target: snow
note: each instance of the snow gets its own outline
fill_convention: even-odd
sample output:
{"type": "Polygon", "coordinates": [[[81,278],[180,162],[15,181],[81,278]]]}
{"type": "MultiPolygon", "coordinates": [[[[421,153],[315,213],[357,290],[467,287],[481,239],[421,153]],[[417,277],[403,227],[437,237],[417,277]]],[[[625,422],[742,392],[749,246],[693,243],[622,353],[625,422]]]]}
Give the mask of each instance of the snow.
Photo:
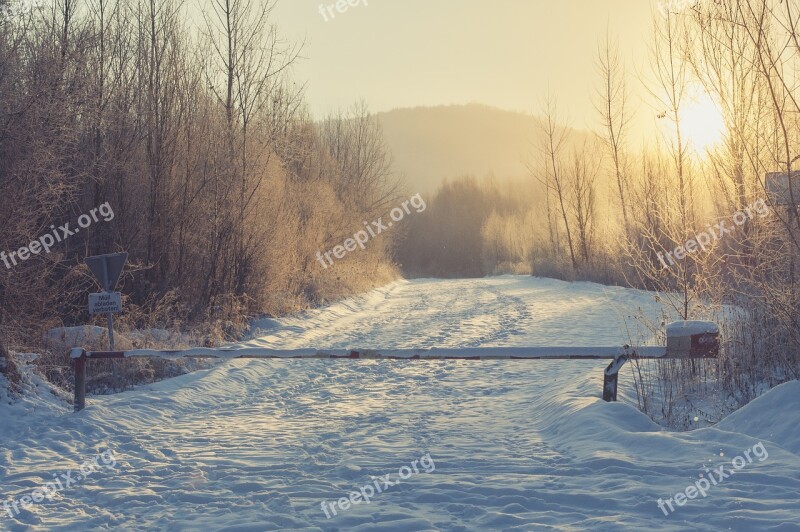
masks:
{"type": "Polygon", "coordinates": [[[68,347],[77,346],[96,346],[107,345],[108,337],[107,329],[102,327],[86,325],[84,326],[51,328],[44,335],[45,343],[54,351],[62,351],[68,347]]]}
{"type": "Polygon", "coordinates": [[[662,319],[662,309],[647,292],[584,282],[569,283],[557,280],[509,275],[480,280],[447,280],[424,279],[396,282],[362,296],[348,299],[325,308],[306,312],[291,318],[253,322],[251,340],[240,345],[252,347],[283,348],[304,348],[313,347],[343,349],[376,346],[397,349],[533,346],[563,346],[567,347],[640,345],[649,342],[651,334],[635,318],[640,314],[657,323],[662,319]]]}
{"type": "Polygon", "coordinates": [[[687,336],[706,333],[719,333],[719,328],[714,322],[686,320],[688,321],[679,321],[671,323],[666,326],[666,332],[667,336],[687,336]]]}
{"type": "MultiPolygon", "coordinates": [[[[22,401],[0,406],[0,495],[9,501],[30,492],[57,474],[73,469],[105,449],[113,450],[117,464],[11,518],[0,514],[0,530],[170,529],[245,530],[712,530],[799,530],[800,434],[797,427],[800,382],[779,386],[712,427],[678,433],[664,430],[627,403],[605,403],[600,399],[604,361],[240,359],[113,396],[90,397],[86,410],[74,415],[41,384],[22,401]],[[666,517],[657,504],[692,485],[703,471],[723,464],[761,441],[769,458],[755,461],[666,517]],[[328,520],[321,507],[413,462],[429,452],[436,471],[417,474],[328,520]]],[[[330,306],[254,328],[253,338],[231,348],[302,349],[317,345],[338,349],[381,345],[388,349],[622,345],[642,343],[650,333],[637,328],[633,315],[661,319],[652,293],[524,277],[508,276],[475,280],[400,282],[330,306]]],[[[631,400],[631,378],[623,371],[619,394],[631,400]]]]}
{"type": "Polygon", "coordinates": [[[757,438],[778,441],[788,450],[800,456],[800,416],[795,408],[794,413],[788,409],[787,405],[797,406],[800,395],[800,381],[791,381],[776,387],[766,394],[755,399],[744,408],[731,414],[717,425],[721,430],[737,431],[757,438]],[[759,411],[764,415],[753,416],[751,411],[759,411]]]}

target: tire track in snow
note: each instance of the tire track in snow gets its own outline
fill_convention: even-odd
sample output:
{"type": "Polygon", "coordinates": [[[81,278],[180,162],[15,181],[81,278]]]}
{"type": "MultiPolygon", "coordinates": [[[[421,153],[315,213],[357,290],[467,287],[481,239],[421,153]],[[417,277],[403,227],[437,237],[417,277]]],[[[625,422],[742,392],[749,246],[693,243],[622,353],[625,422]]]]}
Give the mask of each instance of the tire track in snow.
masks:
{"type": "Polygon", "coordinates": [[[284,327],[276,333],[251,340],[243,344],[282,348],[310,347],[321,348],[401,348],[468,347],[502,343],[512,337],[521,335],[520,325],[531,322],[531,315],[527,304],[522,298],[504,294],[490,282],[479,280],[459,280],[447,281],[419,280],[413,282],[399,283],[383,294],[383,298],[354,298],[328,308],[315,311],[312,315],[282,320],[284,327]]]}

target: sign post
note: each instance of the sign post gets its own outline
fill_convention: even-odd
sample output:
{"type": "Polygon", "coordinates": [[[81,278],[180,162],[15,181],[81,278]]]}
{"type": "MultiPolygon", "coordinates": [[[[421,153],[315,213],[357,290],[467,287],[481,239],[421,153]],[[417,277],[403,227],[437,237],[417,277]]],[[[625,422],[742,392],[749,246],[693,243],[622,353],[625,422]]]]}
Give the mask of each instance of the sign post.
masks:
{"type": "Polygon", "coordinates": [[[115,350],[113,330],[113,313],[122,311],[121,300],[121,293],[113,292],[128,256],[126,252],[86,257],[85,262],[103,288],[103,293],[93,293],[89,295],[89,314],[105,313],[107,315],[110,351],[115,350]]]}

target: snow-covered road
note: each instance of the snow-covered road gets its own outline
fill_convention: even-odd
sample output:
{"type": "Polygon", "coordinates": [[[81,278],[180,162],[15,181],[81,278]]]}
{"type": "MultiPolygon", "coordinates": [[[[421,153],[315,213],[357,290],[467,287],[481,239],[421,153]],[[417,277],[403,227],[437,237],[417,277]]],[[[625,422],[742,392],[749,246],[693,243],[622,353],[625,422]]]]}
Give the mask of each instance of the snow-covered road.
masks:
{"type": "Polygon", "coordinates": [[[263,329],[254,333],[256,339],[242,345],[277,348],[398,348],[513,346],[621,346],[627,343],[638,343],[650,336],[632,316],[642,314],[658,324],[661,312],[651,293],[590,283],[568,283],[556,280],[515,276],[504,276],[477,280],[437,280],[427,279],[397,282],[364,295],[281,321],[264,320],[258,324],[263,329]]]}
{"type": "MultiPolygon", "coordinates": [[[[602,361],[460,361],[316,360],[235,360],[213,368],[110,397],[92,397],[85,411],[75,415],[53,398],[0,407],[0,497],[13,501],[107,449],[113,450],[117,467],[100,471],[16,516],[0,515],[0,530],[86,530],[122,527],[131,530],[575,530],[800,530],[800,426],[797,422],[800,382],[786,383],[711,428],[679,433],[664,431],[629,405],[599,400],[602,361]],[[737,472],[665,516],[656,504],[695,484],[706,469],[732,468],[730,460],[761,442],[769,457],[753,459],[737,472]],[[436,470],[419,472],[371,498],[327,518],[321,503],[331,504],[387,474],[397,481],[399,469],[429,454],[436,470]]],[[[261,322],[262,331],[246,344],[267,347],[424,347],[558,345],[616,345],[628,342],[632,314],[659,315],[650,294],[596,285],[507,276],[477,280],[399,282],[357,298],[292,318],[261,322]]]]}

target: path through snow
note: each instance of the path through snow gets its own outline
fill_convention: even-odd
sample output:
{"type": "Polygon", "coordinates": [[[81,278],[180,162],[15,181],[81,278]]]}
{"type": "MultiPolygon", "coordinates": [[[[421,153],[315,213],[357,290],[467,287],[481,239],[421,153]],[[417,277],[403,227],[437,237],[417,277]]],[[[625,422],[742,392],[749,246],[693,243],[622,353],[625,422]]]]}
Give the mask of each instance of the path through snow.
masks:
{"type": "MultiPolygon", "coordinates": [[[[629,405],[599,400],[602,361],[467,361],[317,360],[239,360],[114,396],[90,398],[88,408],[75,416],[53,399],[0,406],[0,496],[14,500],[107,448],[116,453],[116,470],[102,470],[16,517],[0,516],[0,530],[86,530],[122,527],[132,530],[682,530],[800,530],[800,430],[798,422],[799,382],[786,383],[745,407],[715,428],[678,433],[664,431],[629,405]],[[695,499],[666,517],[656,504],[696,482],[705,467],[717,467],[761,442],[769,453],[695,499]],[[429,453],[436,471],[419,473],[328,520],[321,507],[389,473],[396,481],[398,469],[429,453]]],[[[261,323],[267,330],[247,344],[268,347],[422,347],[554,345],[616,345],[630,341],[621,328],[637,312],[658,316],[651,295],[639,291],[521,277],[473,280],[399,282],[366,295],[296,317],[261,323]]]]}

